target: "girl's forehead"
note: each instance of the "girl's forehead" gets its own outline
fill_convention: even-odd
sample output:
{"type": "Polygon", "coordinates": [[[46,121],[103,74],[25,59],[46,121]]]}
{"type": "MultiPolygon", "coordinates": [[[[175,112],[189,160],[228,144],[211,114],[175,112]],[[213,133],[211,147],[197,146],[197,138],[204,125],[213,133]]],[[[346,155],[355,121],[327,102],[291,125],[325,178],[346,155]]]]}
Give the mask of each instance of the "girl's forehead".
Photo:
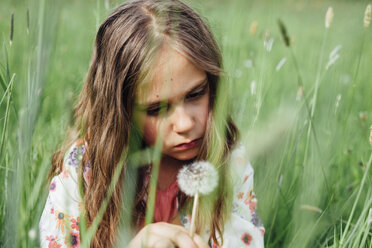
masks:
{"type": "Polygon", "coordinates": [[[184,55],[173,49],[168,47],[160,52],[158,59],[151,69],[151,79],[145,80],[143,82],[139,82],[136,99],[139,104],[144,105],[156,102],[165,101],[172,101],[181,98],[194,88],[201,84],[206,80],[207,76],[205,71],[199,68],[189,61],[184,55]]]}

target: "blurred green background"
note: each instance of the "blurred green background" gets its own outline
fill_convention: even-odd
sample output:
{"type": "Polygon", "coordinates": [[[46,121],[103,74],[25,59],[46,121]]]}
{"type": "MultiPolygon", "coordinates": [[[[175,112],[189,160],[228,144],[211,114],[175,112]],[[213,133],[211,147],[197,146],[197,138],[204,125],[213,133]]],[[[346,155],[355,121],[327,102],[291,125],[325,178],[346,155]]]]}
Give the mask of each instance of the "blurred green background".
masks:
{"type": "MultiPolygon", "coordinates": [[[[372,198],[371,175],[371,146],[368,140],[372,123],[372,38],[371,25],[367,29],[363,24],[364,13],[369,1],[299,1],[203,0],[205,1],[186,1],[207,20],[223,52],[226,77],[225,83],[231,100],[233,117],[240,129],[242,141],[247,146],[255,172],[255,190],[258,200],[258,213],[266,228],[265,247],[371,247],[372,198]],[[290,48],[285,46],[277,23],[278,17],[285,23],[291,42],[290,48]],[[330,5],[335,13],[329,29],[325,28],[325,15],[330,5]]],[[[45,178],[53,154],[65,137],[67,127],[73,124],[72,110],[77,101],[87,71],[98,26],[120,1],[104,0],[71,1],[44,1],[0,0],[0,69],[3,84],[0,88],[0,128],[2,146],[0,150],[0,247],[37,247],[37,239],[30,230],[38,231],[38,222],[47,194],[45,178]],[[13,40],[10,46],[10,26],[12,13],[14,13],[13,40]],[[14,72],[14,80],[9,85],[14,72]]]]}

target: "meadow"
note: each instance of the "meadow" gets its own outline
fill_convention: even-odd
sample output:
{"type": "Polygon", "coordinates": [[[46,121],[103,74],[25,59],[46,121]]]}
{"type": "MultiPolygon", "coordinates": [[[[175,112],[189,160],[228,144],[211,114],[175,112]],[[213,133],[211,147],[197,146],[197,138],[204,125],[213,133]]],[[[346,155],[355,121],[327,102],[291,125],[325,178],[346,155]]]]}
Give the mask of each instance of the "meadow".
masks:
{"type": "MultiPolygon", "coordinates": [[[[206,0],[201,2],[189,1],[190,5],[205,16],[221,47],[224,58],[224,99],[231,108],[233,117],[241,133],[241,141],[246,145],[255,173],[255,190],[258,200],[258,213],[266,229],[265,247],[372,247],[372,172],[370,168],[372,157],[372,76],[372,27],[366,24],[365,11],[369,1],[316,0],[312,1],[280,0],[206,0]],[[326,20],[327,10],[334,14],[326,20]]],[[[2,0],[0,4],[0,228],[0,247],[38,247],[38,224],[48,191],[46,179],[53,153],[63,141],[68,127],[73,125],[72,109],[76,103],[88,69],[97,28],[104,18],[121,1],[115,0],[86,0],[48,1],[2,0]]]]}

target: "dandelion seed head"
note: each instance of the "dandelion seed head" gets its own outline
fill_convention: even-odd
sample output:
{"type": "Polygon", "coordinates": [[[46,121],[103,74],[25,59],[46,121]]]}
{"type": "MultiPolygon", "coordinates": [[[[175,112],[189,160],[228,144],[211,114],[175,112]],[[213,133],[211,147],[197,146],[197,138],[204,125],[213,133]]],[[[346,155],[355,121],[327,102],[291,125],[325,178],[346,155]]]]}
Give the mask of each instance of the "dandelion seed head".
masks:
{"type": "Polygon", "coordinates": [[[178,173],[178,184],[181,190],[186,194],[190,196],[194,196],[197,192],[198,193],[205,195],[210,193],[214,190],[217,185],[218,181],[218,175],[217,171],[214,166],[210,163],[205,161],[199,161],[193,163],[189,165],[184,166],[178,173]]]}
{"type": "Polygon", "coordinates": [[[333,8],[331,7],[329,7],[326,13],[325,22],[325,27],[328,28],[329,28],[332,22],[334,15],[333,8]]]}
{"type": "Polygon", "coordinates": [[[371,18],[371,4],[367,4],[369,5],[366,7],[364,19],[364,26],[365,28],[369,27],[371,18]]]}

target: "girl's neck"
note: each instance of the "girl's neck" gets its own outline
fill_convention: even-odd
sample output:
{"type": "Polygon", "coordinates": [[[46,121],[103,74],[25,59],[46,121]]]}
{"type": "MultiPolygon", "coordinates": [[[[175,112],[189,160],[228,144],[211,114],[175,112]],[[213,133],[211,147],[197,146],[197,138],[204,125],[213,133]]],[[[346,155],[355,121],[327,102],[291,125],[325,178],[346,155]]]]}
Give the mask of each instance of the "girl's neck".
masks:
{"type": "Polygon", "coordinates": [[[162,158],[159,170],[158,181],[158,189],[165,191],[177,178],[178,170],[179,172],[180,168],[188,162],[184,161],[180,161],[165,155],[162,158]]]}

